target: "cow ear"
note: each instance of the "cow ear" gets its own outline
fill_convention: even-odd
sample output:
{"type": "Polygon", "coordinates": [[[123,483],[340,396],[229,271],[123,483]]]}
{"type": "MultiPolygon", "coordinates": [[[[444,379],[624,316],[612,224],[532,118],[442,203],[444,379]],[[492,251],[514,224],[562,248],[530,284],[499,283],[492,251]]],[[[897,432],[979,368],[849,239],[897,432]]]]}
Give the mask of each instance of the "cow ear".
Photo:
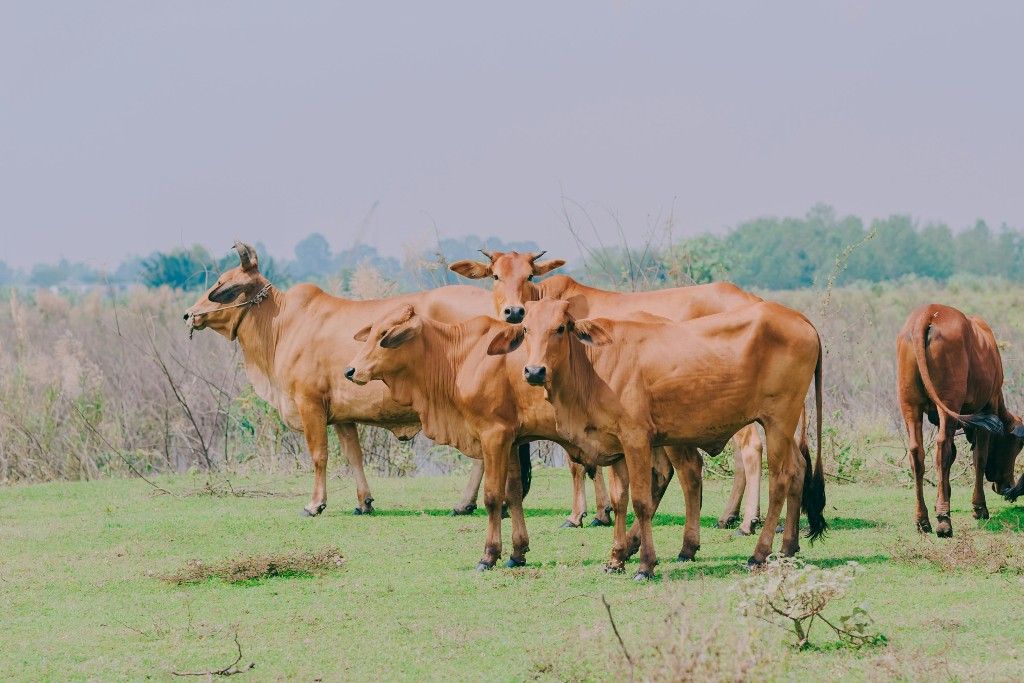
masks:
{"type": "Polygon", "coordinates": [[[610,335],[602,325],[599,319],[586,319],[575,321],[573,327],[573,331],[578,338],[584,343],[595,346],[600,346],[611,344],[613,340],[610,335]]]}
{"type": "Polygon", "coordinates": [[[357,332],[353,337],[354,340],[360,342],[365,342],[368,338],[372,328],[372,325],[368,325],[362,329],[357,332]]]}
{"type": "Polygon", "coordinates": [[[533,274],[536,276],[540,276],[545,274],[566,264],[566,261],[562,259],[552,259],[533,264],[533,274]]]}
{"type": "Polygon", "coordinates": [[[460,275],[469,279],[480,279],[489,277],[492,273],[490,264],[483,264],[478,262],[467,260],[452,263],[448,266],[450,270],[460,275]]]}
{"type": "Polygon", "coordinates": [[[525,333],[524,328],[520,325],[507,325],[493,338],[488,347],[487,354],[491,356],[508,354],[515,350],[522,344],[525,333]]]}
{"type": "Polygon", "coordinates": [[[422,323],[418,317],[413,316],[409,320],[394,327],[387,331],[380,341],[381,348],[393,349],[398,347],[417,336],[421,329],[422,323]]]}

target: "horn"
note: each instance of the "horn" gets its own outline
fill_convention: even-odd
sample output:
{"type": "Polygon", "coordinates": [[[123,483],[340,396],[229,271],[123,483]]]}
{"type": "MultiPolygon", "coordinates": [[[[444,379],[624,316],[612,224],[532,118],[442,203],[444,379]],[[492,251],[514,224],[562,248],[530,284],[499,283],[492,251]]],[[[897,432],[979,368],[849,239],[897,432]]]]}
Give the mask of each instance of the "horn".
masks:
{"type": "Polygon", "coordinates": [[[533,252],[529,254],[530,258],[530,262],[532,263],[534,262],[545,254],[546,254],[546,250],[538,252],[533,252]]]}
{"type": "Polygon", "coordinates": [[[496,257],[493,251],[482,249],[478,250],[489,259],[493,263],[496,257]]]}
{"type": "Polygon", "coordinates": [[[236,239],[234,242],[234,247],[238,254],[240,259],[241,265],[243,269],[248,269],[255,265],[257,258],[254,248],[236,239]]]}

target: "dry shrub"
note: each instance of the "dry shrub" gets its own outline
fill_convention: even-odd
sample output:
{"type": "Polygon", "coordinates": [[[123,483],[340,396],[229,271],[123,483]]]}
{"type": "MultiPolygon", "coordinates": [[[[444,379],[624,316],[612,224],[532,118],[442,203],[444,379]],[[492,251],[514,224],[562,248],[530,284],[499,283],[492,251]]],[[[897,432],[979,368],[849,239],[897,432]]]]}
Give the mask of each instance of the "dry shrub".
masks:
{"type": "MultiPolygon", "coordinates": [[[[775,638],[767,638],[762,627],[750,619],[732,616],[725,604],[710,614],[706,611],[695,613],[688,607],[686,595],[671,598],[669,610],[663,620],[646,631],[634,632],[627,638],[633,645],[618,641],[614,624],[610,621],[595,628],[580,641],[593,644],[593,637],[599,634],[609,654],[607,680],[667,681],[680,682],[693,681],[727,683],[764,679],[782,667],[787,653],[776,645],[775,638]]],[[[593,660],[593,653],[589,649],[584,657],[593,660]]]]}
{"type": "Polygon", "coordinates": [[[215,577],[229,583],[240,583],[258,580],[276,576],[321,575],[329,571],[340,570],[346,561],[337,547],[328,546],[313,552],[294,552],[266,555],[255,555],[213,563],[207,563],[200,560],[189,560],[184,567],[173,573],[158,577],[170,583],[181,584],[203,583],[215,577]]]}
{"type": "Polygon", "coordinates": [[[938,539],[930,535],[922,535],[916,542],[905,538],[898,539],[890,548],[892,559],[903,564],[931,564],[947,571],[978,571],[991,574],[999,573],[1024,574],[1024,534],[1014,533],[1002,533],[994,534],[965,529],[956,533],[952,540],[938,539]]]}

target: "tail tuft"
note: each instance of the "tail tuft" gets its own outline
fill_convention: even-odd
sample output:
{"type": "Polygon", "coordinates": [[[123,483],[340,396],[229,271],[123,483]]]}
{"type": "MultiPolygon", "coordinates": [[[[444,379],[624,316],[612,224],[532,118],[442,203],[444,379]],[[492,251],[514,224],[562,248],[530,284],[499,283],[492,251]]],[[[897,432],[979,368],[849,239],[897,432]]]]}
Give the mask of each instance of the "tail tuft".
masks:
{"type": "Polygon", "coordinates": [[[964,415],[960,416],[960,420],[963,424],[983,429],[990,432],[1001,435],[1005,434],[1005,427],[1000,419],[994,414],[989,413],[987,414],[982,414],[964,415]]]}
{"type": "Polygon", "coordinates": [[[518,451],[522,484],[523,498],[525,499],[530,490],[532,477],[532,464],[530,446],[529,444],[523,444],[518,447],[518,451]]]}

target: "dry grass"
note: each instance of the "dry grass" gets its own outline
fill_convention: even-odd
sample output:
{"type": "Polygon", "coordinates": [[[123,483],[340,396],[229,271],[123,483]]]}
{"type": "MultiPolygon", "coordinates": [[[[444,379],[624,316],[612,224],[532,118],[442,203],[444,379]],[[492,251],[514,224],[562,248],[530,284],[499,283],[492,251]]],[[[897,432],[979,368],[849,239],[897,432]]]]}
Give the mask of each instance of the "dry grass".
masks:
{"type": "Polygon", "coordinates": [[[229,583],[241,583],[259,580],[277,576],[321,575],[329,571],[340,570],[346,561],[337,547],[327,546],[317,551],[309,552],[295,552],[266,555],[256,555],[210,563],[195,559],[188,561],[185,566],[173,573],[158,577],[170,583],[181,584],[203,583],[213,578],[218,578],[229,583]]]}
{"type": "Polygon", "coordinates": [[[929,534],[920,536],[916,541],[900,538],[889,548],[894,561],[906,564],[919,564],[928,563],[947,571],[978,571],[991,574],[1001,573],[1024,574],[1024,534],[1010,533],[997,535],[962,528],[951,540],[938,539],[929,534]]]}

